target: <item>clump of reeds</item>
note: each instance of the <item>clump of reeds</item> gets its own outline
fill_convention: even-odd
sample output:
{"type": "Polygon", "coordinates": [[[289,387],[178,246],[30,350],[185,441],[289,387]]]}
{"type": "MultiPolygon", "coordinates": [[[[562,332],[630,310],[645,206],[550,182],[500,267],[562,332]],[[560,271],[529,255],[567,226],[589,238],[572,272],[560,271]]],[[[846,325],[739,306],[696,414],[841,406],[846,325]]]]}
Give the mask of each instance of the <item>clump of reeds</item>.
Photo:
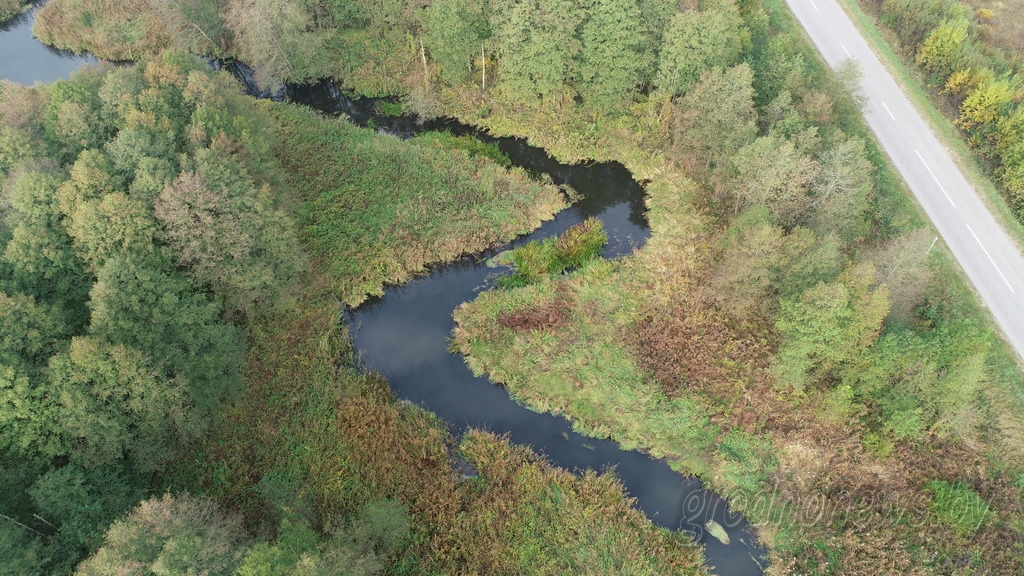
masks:
{"type": "Polygon", "coordinates": [[[511,253],[511,263],[516,270],[513,274],[500,278],[496,284],[503,288],[519,287],[535,283],[545,277],[563,273],[580,267],[600,256],[601,250],[607,242],[607,236],[600,221],[594,218],[590,218],[569,228],[558,237],[541,241],[534,241],[514,249],[511,253]]]}

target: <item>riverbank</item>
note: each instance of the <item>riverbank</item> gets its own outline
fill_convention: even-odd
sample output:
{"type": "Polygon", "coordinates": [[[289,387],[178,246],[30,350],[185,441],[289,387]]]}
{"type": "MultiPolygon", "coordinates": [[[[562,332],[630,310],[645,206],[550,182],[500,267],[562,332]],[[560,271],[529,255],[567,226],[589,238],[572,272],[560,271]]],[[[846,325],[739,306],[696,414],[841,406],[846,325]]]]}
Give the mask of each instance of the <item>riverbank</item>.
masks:
{"type": "Polygon", "coordinates": [[[0,0],[0,25],[26,10],[30,9],[30,3],[22,0],[0,0]]]}

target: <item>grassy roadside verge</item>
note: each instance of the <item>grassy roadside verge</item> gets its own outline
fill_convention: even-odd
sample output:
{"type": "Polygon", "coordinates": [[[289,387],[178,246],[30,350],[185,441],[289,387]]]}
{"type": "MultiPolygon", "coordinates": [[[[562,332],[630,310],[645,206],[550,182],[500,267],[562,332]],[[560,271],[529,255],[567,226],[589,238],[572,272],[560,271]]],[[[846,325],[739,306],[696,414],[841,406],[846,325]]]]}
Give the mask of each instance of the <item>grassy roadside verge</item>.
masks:
{"type": "MultiPolygon", "coordinates": [[[[1024,229],[951,122],[932,102],[930,93],[921,80],[894,51],[872,18],[862,10],[855,0],[837,0],[868,40],[878,56],[943,143],[969,181],[1003,227],[1019,247],[1024,246],[1024,229]]],[[[992,402],[1001,422],[1009,422],[1013,412],[1024,413],[1024,376],[1021,372],[1021,362],[1012,348],[1003,338],[991,314],[951,253],[943,247],[940,258],[932,258],[932,264],[937,275],[936,282],[948,287],[951,301],[958,302],[961,315],[987,318],[986,336],[990,343],[992,368],[1004,385],[994,395],[1003,401],[992,402]]],[[[916,226],[929,222],[926,215],[867,126],[858,115],[853,126],[844,125],[844,129],[853,131],[870,141],[869,152],[876,167],[876,189],[886,204],[903,214],[894,219],[916,226]]],[[[793,16],[784,0],[764,0],[765,5],[775,18],[776,25],[790,33],[801,37],[805,45],[814,56],[811,63],[818,73],[824,73],[828,66],[818,57],[812,41],[793,16]]],[[[1024,430],[1017,430],[1013,424],[1002,427],[1016,442],[1024,444],[1024,430]]]]}
{"type": "Polygon", "coordinates": [[[1001,193],[992,182],[979,162],[975,154],[969,149],[960,132],[934,102],[932,92],[925,86],[921,78],[892,47],[892,43],[873,17],[866,13],[855,0],[837,0],[860,31],[886,67],[953,158],[959,168],[1002,227],[1010,236],[1020,250],[1024,245],[1024,225],[1017,218],[1001,193]]]}

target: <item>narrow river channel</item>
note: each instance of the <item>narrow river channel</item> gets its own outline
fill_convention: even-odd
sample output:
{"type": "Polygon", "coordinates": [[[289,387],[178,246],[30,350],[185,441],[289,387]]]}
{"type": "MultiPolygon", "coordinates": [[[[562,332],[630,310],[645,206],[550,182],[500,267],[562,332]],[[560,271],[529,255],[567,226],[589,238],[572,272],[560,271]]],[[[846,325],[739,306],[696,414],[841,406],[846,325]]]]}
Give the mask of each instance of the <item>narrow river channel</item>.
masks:
{"type": "MultiPolygon", "coordinates": [[[[485,265],[486,258],[511,246],[554,235],[592,215],[602,220],[610,239],[603,255],[608,258],[624,257],[643,245],[650,234],[644,217],[643,189],[622,165],[614,163],[567,165],[552,160],[544,151],[513,138],[496,139],[452,120],[432,121],[420,126],[413,117],[385,118],[376,114],[373,101],[348,99],[330,81],[307,86],[290,86],[280,95],[327,113],[344,113],[358,124],[375,126],[400,138],[425,129],[447,129],[497,143],[515,164],[535,172],[548,174],[556,184],[569,186],[581,194],[582,199],[531,234],[499,248],[434,268],[429,274],[402,285],[387,288],[385,295],[347,312],[346,319],[362,364],[385,375],[397,397],[419,404],[447,421],[457,433],[473,426],[508,435],[512,442],[531,446],[556,465],[568,469],[613,469],[641,510],[658,526],[691,532],[705,548],[708,565],[720,576],[755,576],[763,573],[765,550],[757,544],[745,519],[729,512],[725,500],[702,488],[699,480],[676,473],[665,462],[636,451],[626,451],[610,440],[589,438],[576,433],[563,417],[533,412],[515,403],[504,389],[471,374],[461,356],[448,352],[448,339],[454,326],[452,310],[490,287],[497,271],[485,265]],[[726,529],[731,544],[723,544],[704,528],[711,519],[726,529]]],[[[27,84],[65,79],[74,69],[95,59],[75,56],[43,46],[30,37],[34,9],[0,26],[0,77],[27,84]]],[[[239,66],[231,70],[244,81],[245,75],[239,66]]]]}
{"type": "Polygon", "coordinates": [[[566,418],[531,411],[514,402],[504,389],[472,374],[460,355],[448,351],[448,340],[454,328],[453,309],[491,287],[498,271],[486,265],[486,259],[498,252],[532,240],[550,237],[591,216],[601,220],[610,238],[602,256],[612,258],[627,256],[647,241],[650,231],[645,219],[644,189],[620,163],[565,165],[550,158],[544,150],[529,145],[522,139],[493,137],[451,119],[433,120],[420,125],[409,117],[389,118],[376,114],[373,101],[349,99],[327,80],[311,86],[289,86],[288,99],[328,113],[344,113],[357,124],[368,125],[402,138],[419,131],[445,129],[496,143],[514,164],[534,172],[548,174],[556,184],[572,187],[583,198],[530,234],[498,248],[434,268],[428,275],[404,284],[387,288],[383,297],[376,298],[345,314],[361,363],[387,378],[396,396],[419,404],[448,421],[456,433],[472,426],[508,435],[512,442],[531,446],[562,468],[603,470],[612,467],[642,511],[657,525],[693,533],[704,546],[708,563],[721,576],[761,575],[765,551],[758,546],[745,519],[729,512],[725,500],[703,489],[699,480],[676,473],[665,463],[640,452],[623,450],[612,441],[587,437],[574,432],[566,418]],[[712,519],[728,531],[730,544],[721,543],[704,527],[712,519]]]}

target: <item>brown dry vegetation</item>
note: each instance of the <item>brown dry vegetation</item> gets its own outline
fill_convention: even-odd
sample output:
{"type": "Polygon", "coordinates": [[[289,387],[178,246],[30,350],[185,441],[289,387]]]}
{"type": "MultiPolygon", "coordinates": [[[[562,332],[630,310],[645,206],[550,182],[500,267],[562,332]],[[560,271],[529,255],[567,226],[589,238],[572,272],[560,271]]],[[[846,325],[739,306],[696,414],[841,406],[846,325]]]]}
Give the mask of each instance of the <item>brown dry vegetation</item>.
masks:
{"type": "Polygon", "coordinates": [[[405,566],[417,565],[415,573],[452,572],[464,574],[537,573],[704,574],[699,553],[684,537],[656,528],[623,496],[621,484],[611,475],[589,472],[580,477],[553,467],[527,449],[508,446],[507,441],[486,432],[471,432],[458,443],[449,435],[443,423],[421,409],[394,401],[383,379],[351,369],[346,334],[338,322],[338,305],[330,293],[331,280],[312,274],[296,285],[295,305],[255,327],[246,371],[249,387],[244,398],[228,414],[181,479],[199,483],[231,509],[244,512],[255,529],[268,520],[266,510],[277,505],[307,517],[316,528],[337,525],[367,499],[392,498],[403,504],[413,521],[415,540],[395,561],[405,566]],[[453,469],[450,454],[454,449],[475,466],[480,476],[462,481],[453,469]]]}
{"type": "Polygon", "coordinates": [[[105,60],[118,61],[136,60],[145,56],[152,56],[171,45],[171,38],[152,0],[125,0],[113,3],[102,0],[74,0],[58,3],[51,3],[40,10],[33,28],[34,35],[42,41],[55,47],[76,52],[88,51],[105,60]]]}
{"type": "Polygon", "coordinates": [[[512,312],[503,313],[498,316],[497,321],[498,325],[504,328],[522,331],[547,330],[556,330],[564,325],[568,319],[569,303],[563,298],[558,298],[550,303],[512,312]]]}
{"type": "Polygon", "coordinates": [[[1012,53],[1024,54],[1024,0],[966,0],[966,3],[977,10],[980,36],[985,42],[1012,53]]]}

